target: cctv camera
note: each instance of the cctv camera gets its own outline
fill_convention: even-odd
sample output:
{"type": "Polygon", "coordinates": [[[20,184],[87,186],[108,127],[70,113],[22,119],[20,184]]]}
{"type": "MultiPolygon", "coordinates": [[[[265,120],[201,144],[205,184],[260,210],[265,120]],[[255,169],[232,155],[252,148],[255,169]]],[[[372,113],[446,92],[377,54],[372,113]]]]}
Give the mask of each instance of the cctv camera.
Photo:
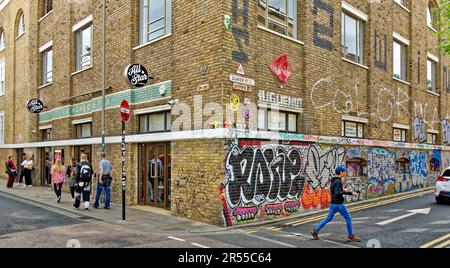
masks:
{"type": "Polygon", "coordinates": [[[177,99],[175,100],[171,100],[167,103],[172,106],[178,104],[179,102],[179,100],[177,99]]]}

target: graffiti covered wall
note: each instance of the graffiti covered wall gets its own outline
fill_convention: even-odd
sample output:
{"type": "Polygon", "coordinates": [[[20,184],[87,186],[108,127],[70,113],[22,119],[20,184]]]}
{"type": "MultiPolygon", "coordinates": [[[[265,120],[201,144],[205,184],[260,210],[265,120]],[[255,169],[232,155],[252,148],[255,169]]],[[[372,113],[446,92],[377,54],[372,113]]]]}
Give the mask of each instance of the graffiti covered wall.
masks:
{"type": "MultiPolygon", "coordinates": [[[[274,219],[313,210],[324,209],[330,206],[331,198],[329,187],[331,180],[335,173],[336,167],[343,165],[349,168],[348,176],[343,185],[356,194],[345,198],[347,203],[360,201],[368,199],[432,186],[437,178],[441,165],[441,152],[437,150],[429,152],[416,150],[375,148],[352,146],[339,146],[320,145],[315,143],[293,142],[289,145],[278,144],[255,140],[241,140],[239,141],[228,141],[225,146],[225,163],[226,176],[219,188],[225,223],[228,226],[274,219]]],[[[446,161],[450,161],[450,155],[446,155],[446,161]]]]}

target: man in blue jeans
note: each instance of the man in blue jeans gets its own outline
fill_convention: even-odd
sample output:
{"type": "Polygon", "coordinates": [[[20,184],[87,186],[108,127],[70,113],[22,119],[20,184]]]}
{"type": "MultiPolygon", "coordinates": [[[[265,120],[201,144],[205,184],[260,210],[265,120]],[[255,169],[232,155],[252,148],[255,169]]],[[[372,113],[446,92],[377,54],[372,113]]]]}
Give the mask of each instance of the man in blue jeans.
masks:
{"type": "Polygon", "coordinates": [[[327,218],[322,221],[311,233],[314,239],[315,240],[319,240],[319,233],[325,226],[327,224],[332,221],[336,213],[340,213],[344,218],[346,220],[348,233],[348,242],[360,242],[361,238],[358,237],[353,234],[352,223],[352,219],[348,212],[346,207],[344,204],[344,195],[352,195],[354,194],[347,189],[343,189],[342,178],[344,178],[348,169],[342,166],[336,169],[336,177],[332,177],[330,189],[332,197],[329,214],[327,218]]]}
{"type": "Polygon", "coordinates": [[[102,193],[104,187],[106,195],[105,205],[104,209],[110,209],[110,188],[112,180],[110,173],[112,169],[112,167],[111,162],[105,159],[106,155],[103,151],[100,155],[99,172],[99,177],[101,181],[101,183],[99,180],[97,187],[96,199],[94,204],[94,208],[98,209],[99,207],[99,199],[102,193]]]}

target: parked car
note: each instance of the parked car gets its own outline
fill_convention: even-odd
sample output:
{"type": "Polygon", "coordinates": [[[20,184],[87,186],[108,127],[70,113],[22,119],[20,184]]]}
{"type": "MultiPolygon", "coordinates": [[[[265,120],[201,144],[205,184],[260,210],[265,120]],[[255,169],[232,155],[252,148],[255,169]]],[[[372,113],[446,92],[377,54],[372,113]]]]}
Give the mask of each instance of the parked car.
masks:
{"type": "Polygon", "coordinates": [[[435,194],[436,202],[438,203],[442,203],[446,200],[450,201],[450,167],[449,167],[445,169],[445,170],[442,174],[442,176],[439,176],[436,183],[436,189],[435,194]]]}

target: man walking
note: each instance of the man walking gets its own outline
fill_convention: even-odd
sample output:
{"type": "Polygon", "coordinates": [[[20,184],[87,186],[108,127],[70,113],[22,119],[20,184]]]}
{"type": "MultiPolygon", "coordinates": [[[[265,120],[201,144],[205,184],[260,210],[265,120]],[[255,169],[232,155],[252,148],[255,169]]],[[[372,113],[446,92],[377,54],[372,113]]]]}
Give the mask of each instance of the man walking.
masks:
{"type": "Polygon", "coordinates": [[[102,193],[103,189],[105,189],[106,198],[105,202],[105,206],[104,209],[110,209],[110,188],[112,180],[110,173],[112,169],[112,166],[110,161],[106,160],[106,155],[103,151],[100,155],[99,172],[99,177],[101,181],[98,182],[97,189],[96,198],[94,206],[94,208],[98,209],[99,207],[99,199],[102,193]]]}
{"type": "Polygon", "coordinates": [[[89,210],[90,205],[90,201],[91,187],[93,171],[92,167],[87,158],[87,154],[82,154],[80,161],[77,166],[76,187],[75,204],[72,206],[76,209],[80,208],[81,198],[83,198],[84,206],[84,210],[89,210]]]}
{"type": "Polygon", "coordinates": [[[327,218],[322,221],[311,233],[314,239],[315,240],[319,240],[319,233],[325,226],[327,224],[332,221],[336,213],[339,212],[343,216],[347,223],[348,239],[349,242],[360,242],[361,238],[358,237],[353,234],[352,223],[352,219],[348,212],[347,208],[344,204],[344,195],[352,195],[354,194],[347,189],[343,189],[342,179],[345,177],[348,170],[346,167],[341,166],[336,169],[336,177],[332,177],[330,189],[332,197],[329,214],[327,218]]]}

